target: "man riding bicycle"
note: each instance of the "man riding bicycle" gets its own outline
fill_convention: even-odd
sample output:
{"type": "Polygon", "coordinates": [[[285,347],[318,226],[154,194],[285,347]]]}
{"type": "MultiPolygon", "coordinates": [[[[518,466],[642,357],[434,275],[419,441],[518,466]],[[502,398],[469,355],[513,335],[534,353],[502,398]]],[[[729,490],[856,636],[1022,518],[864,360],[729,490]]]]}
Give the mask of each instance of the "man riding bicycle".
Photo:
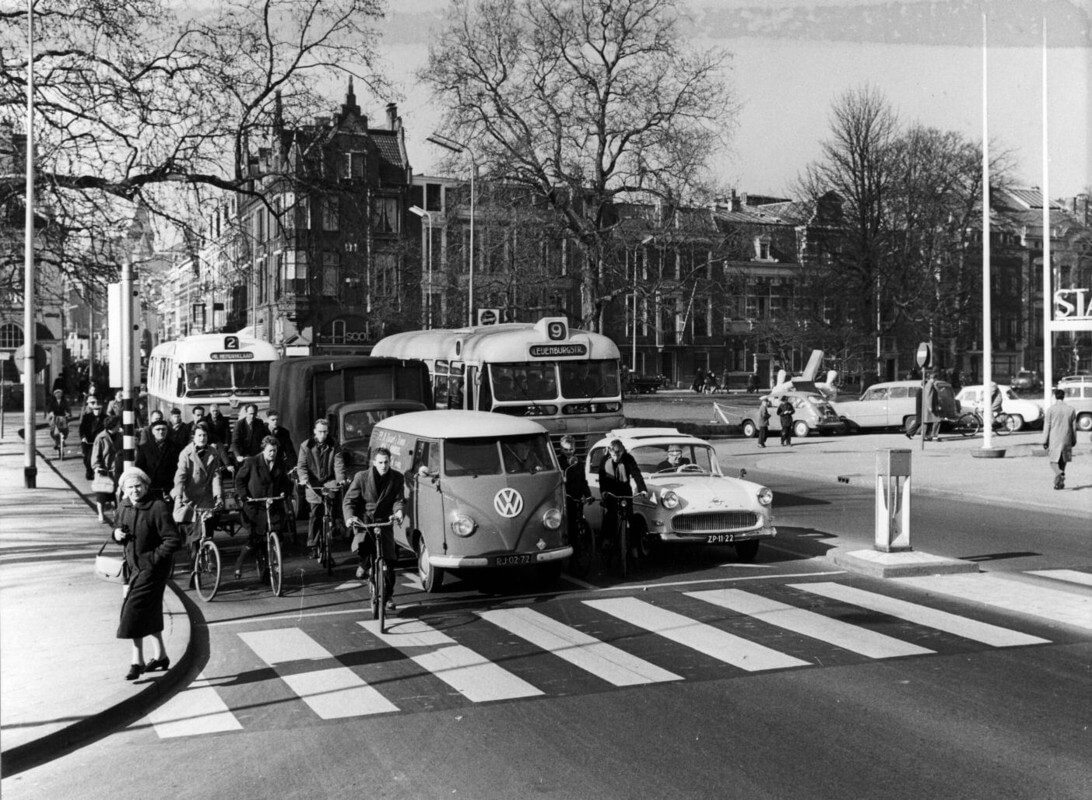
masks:
{"type": "MultiPolygon", "coordinates": [[[[384,522],[391,518],[400,523],[404,518],[404,503],[405,491],[403,475],[391,469],[391,453],[387,448],[379,447],[374,453],[371,467],[358,473],[351,482],[343,500],[343,513],[346,524],[355,530],[351,548],[357,553],[359,564],[356,571],[356,578],[364,578],[369,563],[368,536],[365,526],[371,523],[384,522]]],[[[383,557],[385,561],[383,602],[389,612],[397,609],[393,599],[393,566],[396,556],[393,528],[388,526],[380,529],[380,539],[383,557]]]]}
{"type": "MultiPolygon", "coordinates": [[[[638,496],[647,495],[647,488],[640,470],[633,456],[628,453],[620,440],[614,438],[609,445],[609,452],[604,457],[599,466],[598,473],[600,490],[603,495],[610,494],[620,497],[634,497],[631,487],[631,482],[636,486],[638,496]]],[[[617,513],[617,501],[606,501],[602,532],[608,537],[613,537],[617,529],[618,520],[617,513]]],[[[632,507],[628,513],[632,517],[632,507]]]]}
{"type": "Polygon", "coordinates": [[[240,467],[235,482],[235,488],[241,502],[240,511],[249,535],[246,546],[239,553],[234,570],[235,577],[240,578],[246,556],[260,549],[268,531],[269,520],[279,528],[284,525],[285,503],[276,503],[268,498],[287,497],[293,486],[278,456],[279,442],[275,437],[267,435],[261,442],[262,450],[258,454],[245,458],[240,467]],[[266,498],[265,503],[271,510],[268,521],[265,509],[250,501],[252,498],[266,498]]]}
{"type": "Polygon", "coordinates": [[[344,456],[340,448],[329,437],[329,422],[324,418],[319,418],[314,423],[312,436],[301,444],[297,462],[297,479],[305,488],[310,510],[307,544],[310,558],[318,558],[318,540],[321,533],[325,513],[322,489],[328,482],[335,481],[339,484],[344,483],[345,469],[344,456]]]}

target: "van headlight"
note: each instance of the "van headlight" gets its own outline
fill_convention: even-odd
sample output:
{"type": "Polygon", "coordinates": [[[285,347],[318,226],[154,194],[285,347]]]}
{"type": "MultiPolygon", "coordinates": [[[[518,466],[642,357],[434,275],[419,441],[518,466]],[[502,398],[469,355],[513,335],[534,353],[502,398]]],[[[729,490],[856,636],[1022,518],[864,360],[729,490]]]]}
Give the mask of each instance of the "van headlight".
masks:
{"type": "Polygon", "coordinates": [[[560,510],[556,508],[549,508],[543,513],[542,518],[543,525],[548,529],[552,530],[556,530],[561,527],[562,519],[562,514],[560,510]]]}
{"type": "Polygon", "coordinates": [[[764,506],[769,506],[772,504],[773,496],[773,491],[766,487],[761,487],[757,494],[757,499],[760,504],[764,506]]]}
{"type": "Polygon", "coordinates": [[[453,534],[462,537],[468,537],[475,531],[477,526],[475,521],[471,517],[461,514],[455,514],[450,526],[453,534]]]}
{"type": "Polygon", "coordinates": [[[664,507],[668,509],[674,509],[678,507],[680,503],[680,499],[676,493],[666,489],[661,496],[661,502],[664,507]]]}

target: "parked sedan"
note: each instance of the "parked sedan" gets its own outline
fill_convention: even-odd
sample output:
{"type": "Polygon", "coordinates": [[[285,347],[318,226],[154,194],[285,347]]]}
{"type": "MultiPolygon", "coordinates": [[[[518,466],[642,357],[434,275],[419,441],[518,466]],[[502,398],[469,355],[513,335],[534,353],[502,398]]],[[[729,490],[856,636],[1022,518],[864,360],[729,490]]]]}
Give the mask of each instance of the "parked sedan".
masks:
{"type": "MultiPolygon", "coordinates": [[[[778,435],[780,428],[780,421],[776,411],[782,397],[788,396],[794,405],[793,434],[796,438],[804,438],[811,434],[837,434],[846,432],[846,423],[838,416],[828,399],[809,383],[802,389],[797,383],[792,390],[776,391],[764,398],[769,402],[771,415],[769,426],[771,435],[778,435]]],[[[751,438],[757,436],[758,422],[758,406],[741,416],[741,430],[745,437],[751,438]]]]}
{"type": "MultiPolygon", "coordinates": [[[[892,428],[908,429],[916,419],[918,412],[918,401],[921,391],[921,382],[916,380],[905,380],[877,383],[870,387],[856,400],[837,401],[834,405],[835,411],[848,422],[852,430],[892,428]]],[[[945,381],[936,381],[937,400],[940,407],[940,419],[954,419],[959,416],[960,408],[954,397],[951,385],[945,381]]]]}
{"type": "MultiPolygon", "coordinates": [[[[1002,394],[1002,411],[1009,416],[1008,430],[1017,431],[1027,426],[1042,424],[1043,412],[1040,403],[1029,399],[1020,398],[1010,386],[998,384],[1002,394]]],[[[982,412],[984,395],[988,398],[982,385],[966,386],[956,395],[956,399],[966,411],[976,408],[982,412]]]]}
{"type": "MultiPolygon", "coordinates": [[[[729,477],[722,473],[712,446],[708,442],[670,428],[628,428],[612,431],[590,448],[586,461],[587,478],[594,497],[599,500],[598,467],[607,453],[610,440],[619,439],[636,461],[645,479],[650,497],[633,502],[634,538],[645,555],[650,554],[655,544],[665,543],[733,544],[740,559],[751,560],[757,555],[760,540],[776,536],[772,508],[773,492],[768,488],[746,480],[729,477]],[[668,462],[668,449],[680,449],[683,457],[672,467],[668,462]]],[[[587,521],[599,536],[602,532],[603,510],[600,503],[593,503],[586,508],[587,521]]]]}

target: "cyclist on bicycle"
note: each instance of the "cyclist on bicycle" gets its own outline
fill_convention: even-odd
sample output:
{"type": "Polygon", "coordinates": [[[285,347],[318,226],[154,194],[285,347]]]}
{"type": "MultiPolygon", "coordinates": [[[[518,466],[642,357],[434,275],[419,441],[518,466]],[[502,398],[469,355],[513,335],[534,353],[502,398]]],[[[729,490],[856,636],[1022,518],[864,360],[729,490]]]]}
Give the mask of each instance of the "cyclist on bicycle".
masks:
{"type": "Polygon", "coordinates": [[[69,432],[69,420],[71,415],[69,406],[65,399],[63,389],[54,389],[52,398],[47,402],[47,422],[50,427],[50,435],[54,439],[56,452],[63,457],[63,451],[69,432]]]}
{"type": "Polygon", "coordinates": [[[345,479],[345,464],[343,452],[329,437],[329,422],[324,418],[319,418],[314,423],[312,436],[301,444],[297,462],[297,479],[305,488],[310,510],[307,544],[310,558],[318,558],[317,546],[325,515],[323,497],[320,490],[329,482],[343,484],[345,479]]]}
{"type": "Polygon", "coordinates": [[[265,503],[270,509],[270,517],[274,526],[281,530],[284,526],[284,503],[276,503],[270,498],[287,495],[291,488],[291,483],[279,457],[279,442],[275,437],[268,435],[261,441],[262,449],[258,454],[244,458],[236,477],[235,488],[240,500],[240,508],[242,519],[249,534],[247,544],[240,552],[235,565],[234,573],[236,578],[240,577],[246,556],[263,547],[268,528],[265,509],[252,502],[250,498],[267,498],[265,503]]]}
{"type": "MultiPolygon", "coordinates": [[[[399,523],[404,519],[404,506],[405,490],[403,476],[397,471],[391,469],[391,452],[386,448],[380,447],[375,450],[371,467],[358,473],[351,482],[343,500],[343,513],[346,524],[354,528],[352,548],[357,554],[359,562],[356,572],[357,578],[365,578],[369,554],[367,549],[368,537],[363,527],[369,523],[382,522],[392,518],[399,523]]],[[[393,566],[396,556],[393,528],[388,526],[380,529],[380,537],[383,557],[386,563],[384,574],[385,597],[381,599],[389,612],[397,609],[393,600],[393,566]]]]}
{"type": "MultiPolygon", "coordinates": [[[[603,457],[598,469],[599,487],[602,494],[610,493],[618,497],[632,497],[631,481],[636,488],[639,496],[647,495],[647,489],[641,472],[633,456],[628,453],[620,440],[615,439],[610,442],[608,454],[603,457]]],[[[606,500],[602,531],[607,539],[613,537],[617,529],[618,520],[617,513],[617,501],[606,500]]],[[[628,513],[632,516],[632,507],[628,513]]]]}
{"type": "Polygon", "coordinates": [[[135,454],[135,466],[144,471],[149,477],[149,495],[155,499],[163,499],[171,509],[174,505],[170,497],[174,476],[179,462],[180,448],[168,437],[169,425],[162,417],[149,425],[149,440],[138,445],[135,454]]]}
{"type": "Polygon", "coordinates": [[[991,391],[990,402],[993,419],[996,421],[1003,410],[1003,395],[997,383],[991,382],[991,391]]]}
{"type": "Polygon", "coordinates": [[[223,508],[222,487],[220,472],[221,460],[218,452],[210,446],[207,428],[196,426],[193,431],[193,439],[179,455],[172,493],[175,499],[174,518],[176,523],[187,525],[186,542],[190,547],[191,555],[195,554],[203,533],[195,515],[195,508],[212,508],[217,511],[223,508]]]}
{"type": "Polygon", "coordinates": [[[583,516],[583,506],[592,498],[583,463],[576,453],[575,441],[571,435],[564,435],[560,442],[562,456],[564,480],[567,506],[567,513],[571,541],[576,531],[576,519],[583,516]]]}

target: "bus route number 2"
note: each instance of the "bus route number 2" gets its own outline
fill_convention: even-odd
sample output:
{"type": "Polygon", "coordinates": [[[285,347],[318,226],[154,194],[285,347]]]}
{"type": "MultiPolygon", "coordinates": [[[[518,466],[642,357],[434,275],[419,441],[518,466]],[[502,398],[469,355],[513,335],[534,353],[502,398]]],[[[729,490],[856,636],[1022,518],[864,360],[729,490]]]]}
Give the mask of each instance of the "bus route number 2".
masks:
{"type": "Polygon", "coordinates": [[[224,350],[237,351],[240,349],[240,342],[238,336],[225,336],[224,341],[224,350]]]}

